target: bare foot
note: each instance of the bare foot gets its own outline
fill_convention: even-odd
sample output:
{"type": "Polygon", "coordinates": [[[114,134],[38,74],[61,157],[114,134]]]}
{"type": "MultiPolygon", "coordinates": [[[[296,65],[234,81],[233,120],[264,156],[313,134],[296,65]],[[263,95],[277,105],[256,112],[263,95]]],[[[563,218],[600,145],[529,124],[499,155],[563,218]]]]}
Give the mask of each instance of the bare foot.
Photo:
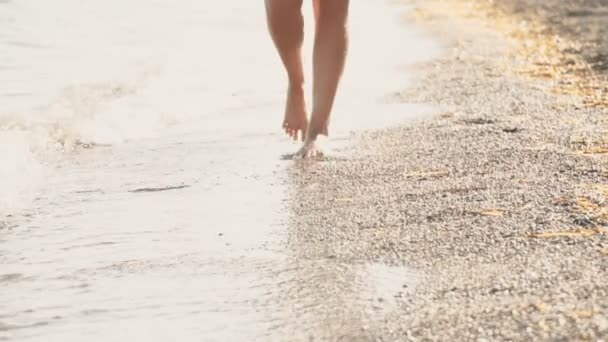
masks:
{"type": "Polygon", "coordinates": [[[294,159],[314,159],[323,158],[324,155],[318,144],[318,138],[317,140],[319,134],[313,132],[311,128],[307,135],[302,147],[301,147],[299,151],[294,154],[294,159]]]}
{"type": "Polygon", "coordinates": [[[293,159],[316,159],[321,158],[323,157],[323,153],[319,147],[318,147],[317,143],[313,141],[314,142],[304,142],[303,146],[293,155],[293,159]]]}
{"type": "Polygon", "coordinates": [[[302,140],[305,138],[308,125],[308,120],[307,116],[304,90],[302,86],[292,86],[290,85],[288,89],[283,127],[287,135],[297,141],[299,135],[302,140]]]}

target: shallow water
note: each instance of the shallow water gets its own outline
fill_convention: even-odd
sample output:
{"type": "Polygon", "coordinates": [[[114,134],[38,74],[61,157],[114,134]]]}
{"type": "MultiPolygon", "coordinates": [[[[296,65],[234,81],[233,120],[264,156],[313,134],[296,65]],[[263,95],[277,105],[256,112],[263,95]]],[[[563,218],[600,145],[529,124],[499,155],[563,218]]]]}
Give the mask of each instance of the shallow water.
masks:
{"type": "MultiPolygon", "coordinates": [[[[346,326],[382,319],[375,297],[397,295],[403,283],[415,283],[415,277],[408,269],[336,261],[299,259],[285,242],[289,226],[288,161],[281,158],[299,147],[281,136],[280,127],[285,76],[265,29],[263,7],[256,3],[185,1],[178,6],[168,0],[131,2],[58,0],[51,5],[31,0],[0,2],[0,154],[0,215],[5,223],[0,230],[0,339],[15,341],[129,340],[134,338],[204,340],[305,339],[310,335],[329,336],[346,326]]],[[[413,104],[383,104],[382,97],[409,85],[401,66],[435,55],[437,46],[398,21],[403,8],[383,1],[353,3],[351,57],[335,110],[329,155],[346,156],[354,133],[389,126],[432,112],[432,108],[413,104]]],[[[307,34],[307,53],[312,36],[307,34]]],[[[388,300],[381,307],[391,310],[388,300]]]]}

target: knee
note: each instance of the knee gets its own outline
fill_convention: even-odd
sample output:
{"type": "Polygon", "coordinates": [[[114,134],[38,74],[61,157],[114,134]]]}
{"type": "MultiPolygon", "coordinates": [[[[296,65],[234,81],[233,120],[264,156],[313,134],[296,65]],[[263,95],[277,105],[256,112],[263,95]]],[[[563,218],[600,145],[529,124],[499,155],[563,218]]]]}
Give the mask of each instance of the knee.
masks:
{"type": "Polygon", "coordinates": [[[319,8],[318,11],[318,24],[324,26],[340,26],[344,27],[347,23],[348,19],[349,0],[320,0],[318,4],[319,8]]]}
{"type": "Polygon", "coordinates": [[[265,0],[265,4],[267,15],[270,19],[274,18],[278,19],[288,17],[292,15],[301,13],[302,3],[303,5],[303,0],[265,0]]]}

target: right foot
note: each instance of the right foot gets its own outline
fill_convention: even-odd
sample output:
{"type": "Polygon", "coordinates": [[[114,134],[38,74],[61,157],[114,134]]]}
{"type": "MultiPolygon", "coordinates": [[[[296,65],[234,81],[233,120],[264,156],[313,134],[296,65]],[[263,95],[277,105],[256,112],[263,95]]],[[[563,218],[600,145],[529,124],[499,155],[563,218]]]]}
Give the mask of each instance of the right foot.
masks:
{"type": "Polygon", "coordinates": [[[299,135],[303,141],[306,135],[306,131],[308,127],[308,120],[307,116],[304,90],[303,86],[295,87],[290,86],[287,93],[285,115],[283,123],[283,128],[288,136],[297,141],[299,135]]]}
{"type": "Polygon", "coordinates": [[[306,140],[301,148],[293,155],[293,159],[315,159],[323,157],[323,153],[318,146],[316,141],[310,141],[306,140]]]}
{"type": "MultiPolygon", "coordinates": [[[[323,158],[324,154],[318,145],[318,138],[319,134],[314,132],[312,127],[311,127],[302,146],[299,151],[294,154],[294,159],[311,159],[323,158]]],[[[325,127],[324,135],[327,135],[327,131],[325,127]]]]}

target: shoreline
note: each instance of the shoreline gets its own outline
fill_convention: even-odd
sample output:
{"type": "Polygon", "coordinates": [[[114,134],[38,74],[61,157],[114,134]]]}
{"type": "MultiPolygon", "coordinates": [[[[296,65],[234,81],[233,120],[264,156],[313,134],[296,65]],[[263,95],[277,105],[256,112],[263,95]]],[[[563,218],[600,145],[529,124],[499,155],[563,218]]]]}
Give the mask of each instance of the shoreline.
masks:
{"type": "Polygon", "coordinates": [[[608,122],[604,105],[587,106],[584,94],[555,92],[556,78],[524,76],[519,70],[531,65],[512,36],[473,12],[450,10],[463,5],[458,1],[411,1],[417,12],[410,18],[447,45],[443,55],[414,67],[421,82],[393,98],[405,102],[429,102],[444,109],[439,117],[362,135],[353,159],[290,167],[289,175],[292,192],[289,244],[306,259],[332,259],[347,263],[380,262],[412,268],[422,273],[421,282],[412,294],[398,298],[399,305],[384,322],[371,324],[365,336],[390,340],[524,340],[597,339],[608,335],[608,274],[606,267],[608,248],[608,188],[608,159],[604,152],[608,122]]]}

